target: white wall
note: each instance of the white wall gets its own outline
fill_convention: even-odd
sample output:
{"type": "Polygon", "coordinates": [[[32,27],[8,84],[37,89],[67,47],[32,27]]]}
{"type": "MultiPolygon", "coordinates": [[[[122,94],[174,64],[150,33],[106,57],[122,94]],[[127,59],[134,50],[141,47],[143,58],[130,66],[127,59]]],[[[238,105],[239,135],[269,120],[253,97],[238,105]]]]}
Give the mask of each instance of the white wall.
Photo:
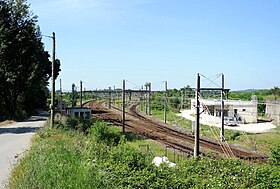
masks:
{"type": "Polygon", "coordinates": [[[272,119],[277,122],[280,123],[280,101],[267,101],[266,106],[266,115],[271,119],[272,119]]]}

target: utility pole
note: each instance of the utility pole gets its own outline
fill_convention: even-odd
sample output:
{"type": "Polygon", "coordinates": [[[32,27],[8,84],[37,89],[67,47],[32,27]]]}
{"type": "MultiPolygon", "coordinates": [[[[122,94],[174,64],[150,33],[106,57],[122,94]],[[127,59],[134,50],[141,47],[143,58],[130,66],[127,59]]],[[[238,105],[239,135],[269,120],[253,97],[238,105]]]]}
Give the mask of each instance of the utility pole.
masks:
{"type": "Polygon", "coordinates": [[[82,88],[82,81],[80,81],[80,105],[81,109],[83,106],[82,102],[83,96],[82,91],[83,93],[82,88]]]}
{"type": "Polygon", "coordinates": [[[183,110],[184,106],[184,91],[182,89],[181,94],[181,110],[183,110]]]}
{"type": "Polygon", "coordinates": [[[207,91],[212,90],[217,91],[221,91],[221,114],[220,112],[221,118],[221,126],[220,137],[222,142],[224,142],[225,141],[224,136],[224,100],[225,92],[230,90],[224,88],[224,74],[221,74],[221,87],[217,88],[201,88],[200,85],[200,76],[198,72],[197,77],[197,81],[196,100],[196,119],[195,138],[195,144],[194,153],[194,157],[197,157],[199,154],[199,125],[200,109],[199,111],[200,102],[199,95],[200,91],[206,90],[207,91]]]}
{"type": "Polygon", "coordinates": [[[221,82],[221,89],[222,87],[221,94],[221,131],[220,135],[221,141],[224,141],[224,74],[222,74],[221,77],[222,77],[221,82]]]}
{"type": "Polygon", "coordinates": [[[55,58],[55,34],[54,32],[52,33],[53,47],[52,63],[52,86],[51,101],[51,116],[50,127],[52,128],[54,125],[54,113],[55,107],[54,109],[55,95],[55,81],[54,74],[55,58]]]}
{"type": "Polygon", "coordinates": [[[112,97],[113,95],[112,99],[113,97],[113,104],[115,105],[116,98],[115,91],[115,86],[113,86],[113,92],[114,90],[112,97]]]}
{"type": "Polygon", "coordinates": [[[140,96],[140,110],[143,111],[143,86],[142,84],[140,91],[141,91],[140,96]]]}
{"type": "Polygon", "coordinates": [[[147,83],[145,84],[146,90],[146,114],[149,115],[150,115],[150,102],[151,88],[151,83],[147,83]]]}
{"type": "Polygon", "coordinates": [[[146,96],[145,94],[146,100],[146,115],[148,115],[148,92],[147,94],[148,88],[148,83],[145,84],[146,96]]]}
{"type": "Polygon", "coordinates": [[[60,78],[60,104],[61,108],[60,106],[61,114],[62,114],[63,109],[62,96],[62,82],[60,78]]]}
{"type": "Polygon", "coordinates": [[[151,113],[151,83],[149,83],[149,87],[148,98],[148,115],[152,114],[151,113]]]}
{"type": "Polygon", "coordinates": [[[129,102],[131,102],[132,98],[132,92],[130,90],[129,95],[129,102]]]}
{"type": "Polygon", "coordinates": [[[122,117],[123,121],[122,119],[122,125],[123,133],[125,133],[125,80],[123,80],[123,84],[122,97],[122,117]]]}
{"type": "Polygon", "coordinates": [[[117,102],[117,106],[120,107],[120,99],[119,94],[116,90],[117,102]]]}
{"type": "Polygon", "coordinates": [[[111,109],[111,97],[112,99],[111,94],[111,87],[109,87],[109,109],[111,109]]]}
{"type": "Polygon", "coordinates": [[[197,81],[196,98],[196,119],[195,136],[195,140],[194,153],[194,157],[198,157],[199,155],[199,123],[200,119],[199,121],[200,113],[200,103],[199,99],[200,93],[200,76],[198,72],[197,77],[197,81]]]}
{"type": "Polygon", "coordinates": [[[165,95],[164,102],[164,122],[165,124],[167,122],[166,118],[167,104],[167,81],[165,81],[165,89],[164,87],[165,92],[164,97],[165,95]]]}
{"type": "Polygon", "coordinates": [[[75,87],[75,84],[73,82],[72,87],[72,108],[74,108],[75,104],[75,100],[74,102],[75,98],[74,100],[75,87]]]}

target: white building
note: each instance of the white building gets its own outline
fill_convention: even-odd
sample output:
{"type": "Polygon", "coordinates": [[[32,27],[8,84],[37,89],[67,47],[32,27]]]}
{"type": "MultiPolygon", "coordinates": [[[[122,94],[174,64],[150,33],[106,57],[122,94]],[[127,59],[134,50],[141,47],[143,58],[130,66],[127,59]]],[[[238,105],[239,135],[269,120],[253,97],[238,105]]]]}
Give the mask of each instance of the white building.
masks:
{"type": "Polygon", "coordinates": [[[280,101],[267,101],[266,104],[266,116],[276,122],[280,123],[280,101]]]}
{"type": "MultiPolygon", "coordinates": [[[[233,117],[240,123],[257,123],[258,115],[258,110],[257,106],[258,102],[257,100],[248,101],[234,100],[224,100],[224,116],[227,117],[233,117]]],[[[200,104],[201,112],[210,115],[217,117],[221,117],[221,101],[216,99],[207,99],[205,100],[200,100],[200,104]]],[[[193,114],[196,114],[196,103],[195,99],[191,99],[191,108],[193,112],[193,114]]]]}
{"type": "Polygon", "coordinates": [[[89,108],[67,108],[66,110],[66,114],[70,116],[81,117],[83,117],[85,119],[90,119],[91,117],[91,109],[89,108]]]}

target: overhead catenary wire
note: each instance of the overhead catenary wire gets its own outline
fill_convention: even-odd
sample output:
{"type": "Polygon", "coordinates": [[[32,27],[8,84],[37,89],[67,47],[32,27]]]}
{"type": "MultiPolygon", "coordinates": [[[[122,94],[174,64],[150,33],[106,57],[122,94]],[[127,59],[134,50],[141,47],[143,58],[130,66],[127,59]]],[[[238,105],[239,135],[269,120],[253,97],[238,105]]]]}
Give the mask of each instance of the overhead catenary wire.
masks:
{"type": "MultiPolygon", "coordinates": [[[[233,157],[234,155],[229,145],[226,141],[224,137],[223,136],[223,140],[221,141],[217,139],[218,142],[226,155],[230,157],[231,156],[233,157]]],[[[210,125],[208,125],[211,131],[214,135],[215,137],[219,138],[219,132],[210,125]]],[[[214,122],[212,117],[211,116],[206,116],[206,114],[201,114],[207,121],[208,122],[212,123],[213,124],[214,122]]],[[[202,105],[204,110],[205,111],[210,115],[210,111],[208,107],[204,105],[202,105]]],[[[221,124],[221,122],[218,123],[221,124]]]]}
{"type": "MultiPolygon", "coordinates": [[[[142,87],[142,85],[135,84],[135,83],[128,80],[125,80],[126,82],[134,86],[133,90],[134,89],[141,89],[142,87]]],[[[128,88],[128,87],[127,86],[127,88],[128,88]]]]}
{"type": "Polygon", "coordinates": [[[218,74],[209,78],[210,77],[207,77],[202,74],[200,74],[201,76],[205,78],[205,80],[207,80],[218,87],[220,87],[220,85],[213,81],[212,78],[216,77],[217,78],[221,76],[223,74],[219,73],[221,74],[218,74]]]}

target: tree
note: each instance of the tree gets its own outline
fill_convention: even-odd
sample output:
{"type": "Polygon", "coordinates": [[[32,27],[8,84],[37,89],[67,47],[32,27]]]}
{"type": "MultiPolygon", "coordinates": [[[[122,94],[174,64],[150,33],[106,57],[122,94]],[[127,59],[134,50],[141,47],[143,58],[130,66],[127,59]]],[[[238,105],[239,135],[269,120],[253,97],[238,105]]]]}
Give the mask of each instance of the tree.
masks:
{"type": "MultiPolygon", "coordinates": [[[[12,119],[28,115],[33,109],[45,101],[48,94],[47,86],[51,73],[51,64],[48,52],[44,51],[44,46],[41,40],[41,35],[39,27],[36,25],[37,21],[37,16],[33,16],[29,11],[29,7],[26,2],[26,0],[0,0],[0,82],[0,97],[5,100],[0,104],[3,112],[0,112],[5,118],[12,119]]],[[[58,75],[60,63],[58,59],[56,62],[58,69],[56,69],[56,75],[58,75]]]]}
{"type": "Polygon", "coordinates": [[[271,94],[274,96],[274,100],[278,100],[277,99],[280,95],[280,88],[278,87],[273,87],[275,88],[271,89],[271,94]]]}

